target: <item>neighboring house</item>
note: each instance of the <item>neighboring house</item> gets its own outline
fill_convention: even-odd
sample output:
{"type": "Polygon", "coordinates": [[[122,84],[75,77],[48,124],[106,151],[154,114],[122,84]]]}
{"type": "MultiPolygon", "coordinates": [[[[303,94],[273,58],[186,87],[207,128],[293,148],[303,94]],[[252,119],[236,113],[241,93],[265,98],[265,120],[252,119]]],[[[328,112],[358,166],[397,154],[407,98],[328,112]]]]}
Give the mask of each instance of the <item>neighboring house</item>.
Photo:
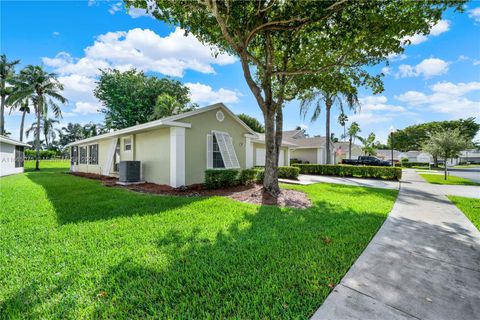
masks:
{"type": "Polygon", "coordinates": [[[423,152],[419,151],[409,151],[405,153],[408,158],[408,161],[411,162],[416,162],[429,163],[433,161],[433,160],[432,156],[428,153],[423,152]]]}
{"type": "MultiPolygon", "coordinates": [[[[392,150],[390,149],[378,149],[374,151],[376,152],[376,156],[377,157],[382,160],[387,161],[391,161],[392,159],[392,150]]],[[[402,158],[406,158],[407,154],[403,152],[397,150],[393,150],[393,160],[396,162],[401,161],[402,158]]]]}
{"type": "MultiPolygon", "coordinates": [[[[349,142],[347,141],[340,141],[334,143],[335,153],[335,162],[337,163],[341,163],[343,159],[349,159],[349,142]]],[[[364,155],[361,146],[352,143],[351,150],[351,155],[350,159],[358,159],[358,157],[364,155]]]]}
{"type": "MultiPolygon", "coordinates": [[[[265,166],[265,135],[262,133],[256,133],[259,138],[251,140],[253,148],[253,162],[255,166],[265,166]]],[[[289,142],[286,140],[282,140],[282,147],[279,153],[279,161],[278,166],[288,166],[290,163],[289,158],[290,160],[291,149],[296,147],[297,145],[289,142]]]]}
{"type": "MultiPolygon", "coordinates": [[[[168,117],[78,141],[68,144],[71,148],[71,171],[78,172],[87,172],[117,177],[119,161],[137,160],[141,162],[141,180],[149,182],[176,187],[195,184],[204,182],[204,173],[206,169],[227,168],[248,168],[265,163],[261,159],[264,155],[264,141],[261,136],[252,130],[223,104],[220,103],[177,115],[168,117]]],[[[280,153],[283,157],[283,164],[289,165],[289,145],[282,145],[280,153]]]]}
{"type": "Polygon", "coordinates": [[[24,147],[32,147],[25,143],[0,135],[0,176],[3,176],[21,173],[24,171],[24,147]]]}
{"type": "MultiPolygon", "coordinates": [[[[293,147],[290,152],[290,160],[295,159],[312,164],[326,164],[326,138],[321,136],[311,137],[307,137],[304,130],[292,130],[290,131],[283,131],[283,139],[287,142],[294,144],[297,147],[293,147]]],[[[330,163],[335,163],[335,148],[333,142],[330,142],[330,153],[331,159],[330,163]]]]}
{"type": "Polygon", "coordinates": [[[458,157],[459,162],[462,162],[478,163],[480,164],[480,150],[476,149],[471,149],[467,150],[461,151],[459,158],[458,157]]]}

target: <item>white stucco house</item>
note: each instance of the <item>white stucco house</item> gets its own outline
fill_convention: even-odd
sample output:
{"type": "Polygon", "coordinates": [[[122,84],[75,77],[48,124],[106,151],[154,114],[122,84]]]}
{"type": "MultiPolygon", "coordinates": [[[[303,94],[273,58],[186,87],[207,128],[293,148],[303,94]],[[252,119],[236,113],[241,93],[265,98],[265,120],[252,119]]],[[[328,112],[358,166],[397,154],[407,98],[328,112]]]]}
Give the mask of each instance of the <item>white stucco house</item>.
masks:
{"type": "Polygon", "coordinates": [[[0,135],[0,176],[4,176],[21,173],[24,171],[24,147],[32,147],[25,143],[0,135]]]}
{"type": "Polygon", "coordinates": [[[349,159],[349,155],[350,159],[358,159],[358,157],[364,155],[361,146],[352,143],[351,150],[351,154],[350,156],[349,154],[350,150],[349,149],[349,142],[347,141],[340,141],[334,143],[335,151],[335,163],[339,164],[340,163],[341,163],[343,159],[349,159]]]}

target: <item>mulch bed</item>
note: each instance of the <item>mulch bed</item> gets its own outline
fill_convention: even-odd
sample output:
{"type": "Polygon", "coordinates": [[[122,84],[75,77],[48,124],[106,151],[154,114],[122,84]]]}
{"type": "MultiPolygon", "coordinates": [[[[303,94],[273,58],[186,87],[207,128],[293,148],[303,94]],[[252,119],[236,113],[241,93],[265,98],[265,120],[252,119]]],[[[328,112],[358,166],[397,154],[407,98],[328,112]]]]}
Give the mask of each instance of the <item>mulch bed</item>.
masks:
{"type": "Polygon", "coordinates": [[[148,182],[134,185],[117,185],[118,178],[89,173],[74,172],[70,174],[91,179],[100,180],[105,186],[112,187],[117,187],[143,193],[165,195],[171,195],[188,197],[199,196],[226,196],[238,201],[255,204],[304,209],[313,206],[305,193],[294,190],[282,189],[279,197],[274,197],[263,191],[262,185],[256,184],[248,186],[239,186],[220,189],[207,189],[201,184],[191,185],[187,187],[173,188],[167,185],[161,185],[148,182]]]}

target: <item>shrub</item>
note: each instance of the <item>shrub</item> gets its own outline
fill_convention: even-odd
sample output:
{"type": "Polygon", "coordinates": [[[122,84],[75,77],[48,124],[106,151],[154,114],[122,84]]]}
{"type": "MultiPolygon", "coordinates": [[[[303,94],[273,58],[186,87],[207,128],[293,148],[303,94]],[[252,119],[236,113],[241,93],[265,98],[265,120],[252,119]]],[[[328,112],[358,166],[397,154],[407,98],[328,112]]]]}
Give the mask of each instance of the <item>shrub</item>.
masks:
{"type": "Polygon", "coordinates": [[[258,170],[254,169],[244,169],[243,171],[242,169],[238,175],[238,184],[243,185],[249,185],[255,183],[257,175],[258,170]]]}
{"type": "MultiPolygon", "coordinates": [[[[40,158],[43,159],[51,159],[56,157],[56,156],[60,154],[54,150],[40,150],[40,158]]],[[[28,149],[24,151],[25,157],[28,159],[35,159],[36,157],[36,150],[28,149]]]]}
{"type": "Polygon", "coordinates": [[[234,186],[238,184],[237,176],[239,175],[239,171],[235,169],[210,169],[205,171],[205,186],[209,189],[215,189],[234,186]]]}
{"type": "Polygon", "coordinates": [[[294,166],[299,168],[301,174],[324,175],[347,177],[372,178],[388,180],[400,180],[402,175],[402,169],[395,167],[362,166],[340,165],[329,165],[307,164],[296,164],[294,166]]]}
{"type": "MultiPolygon", "coordinates": [[[[278,174],[278,178],[289,179],[298,179],[298,175],[300,174],[300,169],[296,167],[292,166],[279,166],[278,169],[279,169],[278,174]]],[[[259,183],[263,182],[264,176],[264,168],[263,167],[257,169],[256,181],[259,183]]]]}
{"type": "Polygon", "coordinates": [[[298,176],[300,172],[300,169],[296,167],[292,166],[280,166],[279,169],[279,173],[278,171],[279,178],[288,179],[298,179],[298,176]]]}

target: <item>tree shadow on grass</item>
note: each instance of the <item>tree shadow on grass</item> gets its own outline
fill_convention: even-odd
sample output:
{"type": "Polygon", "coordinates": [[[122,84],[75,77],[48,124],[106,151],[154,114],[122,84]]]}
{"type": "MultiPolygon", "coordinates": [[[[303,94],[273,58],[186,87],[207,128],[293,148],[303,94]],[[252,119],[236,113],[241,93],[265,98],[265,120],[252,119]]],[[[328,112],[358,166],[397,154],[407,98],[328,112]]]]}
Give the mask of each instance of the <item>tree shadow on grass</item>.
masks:
{"type": "Polygon", "coordinates": [[[43,188],[57,215],[57,220],[59,224],[75,223],[111,219],[121,217],[139,215],[157,214],[169,210],[173,210],[202,200],[205,198],[194,197],[156,196],[138,193],[117,188],[106,187],[99,181],[78,177],[64,173],[64,169],[53,168],[55,169],[46,169],[25,173],[30,180],[43,188]]]}
{"type": "Polygon", "coordinates": [[[105,290],[109,295],[97,304],[94,318],[275,318],[305,318],[311,315],[329,293],[331,284],[337,283],[367,245],[384,220],[385,216],[343,210],[321,202],[316,202],[314,208],[307,210],[281,209],[263,206],[254,214],[245,214],[245,218],[234,223],[225,231],[219,232],[212,239],[202,234],[200,227],[191,229],[187,232],[173,229],[160,236],[156,242],[159,252],[168,257],[168,266],[159,269],[155,263],[144,263],[129,257],[110,269],[98,285],[98,290],[105,290]]]}

